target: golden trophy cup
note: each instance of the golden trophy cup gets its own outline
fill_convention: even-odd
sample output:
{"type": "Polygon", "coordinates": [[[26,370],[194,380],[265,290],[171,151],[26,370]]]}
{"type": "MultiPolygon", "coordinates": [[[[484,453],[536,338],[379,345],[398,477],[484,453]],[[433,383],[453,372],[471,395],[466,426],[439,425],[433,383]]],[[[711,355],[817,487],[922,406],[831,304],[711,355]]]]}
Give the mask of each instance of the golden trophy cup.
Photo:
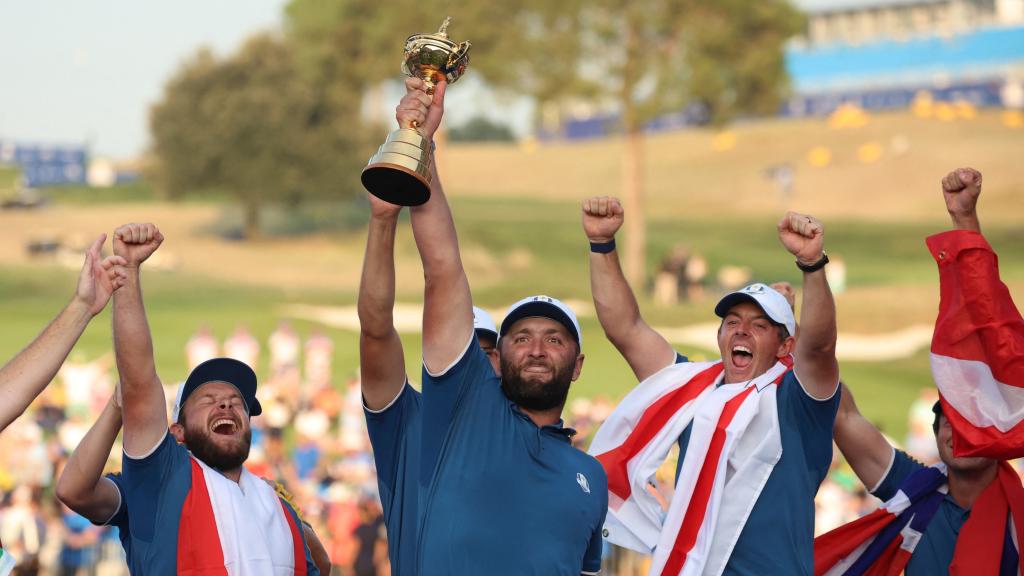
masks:
{"type": "MultiPolygon", "coordinates": [[[[430,198],[432,143],[424,138],[413,125],[392,131],[361,173],[361,180],[367,191],[383,200],[397,205],[414,206],[424,204],[430,198]]],[[[449,16],[436,34],[415,34],[406,39],[402,71],[408,76],[421,78],[426,84],[428,93],[432,94],[434,85],[443,80],[450,84],[458,80],[468,66],[471,43],[467,42],[455,43],[448,38],[447,29],[451,20],[449,16]]]]}

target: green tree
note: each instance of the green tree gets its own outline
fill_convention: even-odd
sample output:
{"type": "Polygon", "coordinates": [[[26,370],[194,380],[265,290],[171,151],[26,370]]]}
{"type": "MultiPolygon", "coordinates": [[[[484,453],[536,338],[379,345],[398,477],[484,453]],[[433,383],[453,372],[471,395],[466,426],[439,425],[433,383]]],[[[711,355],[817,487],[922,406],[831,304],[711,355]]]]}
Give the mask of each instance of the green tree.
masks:
{"type": "Polygon", "coordinates": [[[510,142],[515,140],[515,136],[509,126],[495,122],[485,117],[477,116],[462,125],[450,128],[449,133],[450,140],[454,142],[510,142]]]}
{"type": "Polygon", "coordinates": [[[369,89],[385,79],[396,78],[403,39],[411,33],[428,31],[447,14],[455,18],[450,29],[453,39],[473,41],[470,68],[493,86],[534,97],[540,106],[583,100],[618,110],[624,142],[622,198],[627,211],[624,252],[627,277],[638,286],[644,279],[645,228],[643,206],[643,125],[655,116],[696,104],[706,109],[712,122],[721,124],[741,114],[767,113],[776,110],[787,89],[782,50],[786,41],[804,27],[803,18],[787,0],[559,0],[509,0],[505,2],[449,2],[442,0],[395,0],[385,3],[374,0],[292,0],[287,9],[289,30],[300,50],[305,66],[316,73],[333,92],[369,89]]]}
{"type": "Polygon", "coordinates": [[[696,104],[707,110],[711,121],[720,125],[741,114],[769,113],[777,109],[788,88],[783,56],[784,43],[803,28],[803,17],[785,0],[592,0],[573,5],[574,16],[553,21],[572,26],[568,31],[550,30],[544,34],[556,34],[575,43],[567,52],[571,60],[551,69],[544,60],[527,60],[520,75],[543,76],[552,92],[536,94],[541,101],[584,100],[618,110],[624,142],[622,196],[626,213],[624,253],[626,275],[636,287],[644,281],[646,230],[643,202],[643,127],[651,118],[696,104]]]}
{"type": "Polygon", "coordinates": [[[264,34],[250,38],[235,54],[221,60],[205,49],[183,65],[167,84],[162,99],[151,110],[150,123],[155,161],[154,176],[161,189],[171,197],[204,190],[223,190],[237,199],[244,211],[246,237],[258,236],[260,208],[272,202],[295,204],[309,198],[354,193],[354,186],[339,186],[338,182],[347,182],[359,163],[352,158],[357,138],[320,114],[313,87],[299,76],[290,46],[272,35],[264,34]]]}

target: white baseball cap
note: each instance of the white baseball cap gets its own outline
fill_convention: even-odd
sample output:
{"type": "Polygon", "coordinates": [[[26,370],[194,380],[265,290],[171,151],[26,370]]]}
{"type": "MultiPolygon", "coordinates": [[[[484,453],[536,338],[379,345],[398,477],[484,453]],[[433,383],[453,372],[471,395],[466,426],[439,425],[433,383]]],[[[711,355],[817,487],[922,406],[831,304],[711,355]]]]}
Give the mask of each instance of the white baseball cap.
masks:
{"type": "Polygon", "coordinates": [[[724,318],[730,309],[738,303],[749,301],[753,302],[759,306],[771,320],[786,327],[791,337],[796,335],[796,323],[793,311],[785,297],[778,291],[762,283],[755,283],[728,294],[719,301],[715,308],[715,313],[720,317],[724,318]]]}
{"type": "Polygon", "coordinates": [[[481,307],[473,306],[474,329],[477,335],[483,335],[490,336],[497,339],[498,335],[498,330],[494,321],[490,314],[481,307]]]}
{"type": "Polygon", "coordinates": [[[575,314],[567,305],[557,299],[543,295],[538,295],[522,299],[511,306],[501,324],[499,335],[504,336],[513,324],[521,319],[531,317],[542,317],[554,320],[563,325],[582,349],[582,332],[575,314]]]}

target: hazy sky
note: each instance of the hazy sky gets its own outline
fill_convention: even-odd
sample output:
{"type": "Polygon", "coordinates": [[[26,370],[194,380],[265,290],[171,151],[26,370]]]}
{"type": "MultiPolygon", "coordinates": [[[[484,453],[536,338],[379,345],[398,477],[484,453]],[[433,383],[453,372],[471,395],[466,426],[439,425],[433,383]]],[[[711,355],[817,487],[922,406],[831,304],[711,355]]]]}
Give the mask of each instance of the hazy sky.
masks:
{"type": "Polygon", "coordinates": [[[280,25],[285,0],[186,0],[164,1],[128,0],[0,0],[0,138],[45,143],[89,143],[94,154],[128,157],[143,151],[148,143],[148,107],[160,97],[164,83],[181,62],[206,43],[222,56],[237,47],[247,34],[280,25]]]}

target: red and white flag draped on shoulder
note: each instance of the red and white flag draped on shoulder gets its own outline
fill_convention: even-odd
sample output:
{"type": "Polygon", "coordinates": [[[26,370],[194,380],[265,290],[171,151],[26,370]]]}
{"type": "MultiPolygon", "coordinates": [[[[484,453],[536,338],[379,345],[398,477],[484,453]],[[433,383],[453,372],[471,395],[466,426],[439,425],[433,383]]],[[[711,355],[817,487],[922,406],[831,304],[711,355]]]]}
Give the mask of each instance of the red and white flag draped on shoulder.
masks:
{"type": "Polygon", "coordinates": [[[609,479],[609,507],[604,533],[609,542],[655,556],[649,574],[661,576],[721,574],[758,496],[782,453],[776,398],[777,388],[792,365],[788,358],[751,382],[719,385],[724,370],[721,362],[685,363],[669,366],[640,383],[618,406],[598,431],[589,451],[603,464],[609,479]],[[673,497],[666,513],[648,489],[651,479],[687,426],[693,424],[673,497]]]}
{"type": "Polygon", "coordinates": [[[953,427],[953,448],[955,456],[981,456],[1005,460],[1024,456],[1024,320],[1014,304],[1008,290],[999,277],[997,256],[983,236],[976,232],[958,230],[930,236],[926,244],[938,264],[940,279],[940,307],[931,348],[931,361],[933,377],[940,393],[943,411],[953,427]]]}

